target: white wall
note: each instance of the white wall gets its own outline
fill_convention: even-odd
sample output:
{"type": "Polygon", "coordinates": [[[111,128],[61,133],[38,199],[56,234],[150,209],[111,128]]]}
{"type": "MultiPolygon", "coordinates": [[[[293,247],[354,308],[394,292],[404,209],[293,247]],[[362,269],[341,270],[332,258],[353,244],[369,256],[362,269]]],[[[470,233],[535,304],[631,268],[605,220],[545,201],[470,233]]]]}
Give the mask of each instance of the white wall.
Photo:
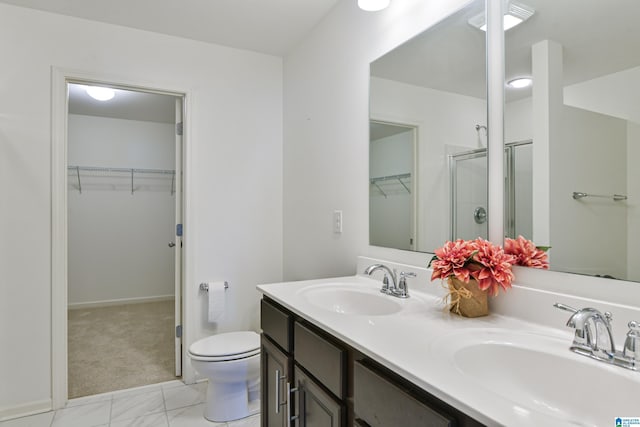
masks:
{"type": "MultiPolygon", "coordinates": [[[[615,73],[570,86],[564,89],[564,97],[567,104],[627,120],[627,150],[626,157],[627,187],[626,194],[629,198],[623,203],[627,208],[627,236],[637,236],[640,231],[640,217],[638,208],[637,195],[640,190],[640,176],[638,172],[637,162],[640,157],[639,145],[640,139],[638,128],[640,121],[640,106],[637,101],[640,96],[640,66],[615,73]]],[[[640,280],[640,269],[637,260],[640,255],[640,243],[638,239],[627,238],[627,270],[626,277],[630,280],[640,280]]]]}
{"type": "MultiPolygon", "coordinates": [[[[627,162],[626,166],[627,170],[627,190],[628,200],[626,201],[627,209],[627,236],[640,236],[640,169],[637,164],[640,158],[640,123],[627,122],[627,162]]],[[[640,280],[640,244],[639,239],[630,237],[627,241],[627,277],[631,280],[640,280]]]]}
{"type": "Polygon", "coordinates": [[[584,82],[569,86],[564,89],[564,98],[566,104],[612,116],[622,118],[640,124],[640,107],[637,102],[640,97],[640,67],[635,67],[623,71],[603,76],[584,82]]]}
{"type": "MultiPolygon", "coordinates": [[[[574,191],[596,194],[626,194],[626,165],[619,160],[626,158],[626,124],[623,120],[576,108],[564,106],[562,110],[560,135],[557,140],[550,141],[550,196],[551,266],[555,270],[597,275],[607,274],[619,278],[626,278],[627,213],[625,203],[614,202],[610,199],[586,198],[578,201],[571,198],[574,191]]],[[[534,163],[534,181],[536,171],[534,163]]]]}
{"type": "Polygon", "coordinates": [[[532,139],[533,135],[532,122],[533,115],[532,108],[532,101],[531,96],[523,99],[507,103],[505,106],[504,130],[506,142],[514,142],[532,139]]]}
{"type": "Polygon", "coordinates": [[[394,2],[382,13],[366,13],[358,9],[356,2],[341,0],[320,24],[285,58],[284,71],[284,195],[284,273],[287,280],[351,274],[355,272],[354,260],[357,255],[377,254],[393,256],[400,251],[368,246],[368,177],[369,63],[383,54],[442,19],[465,4],[466,0],[433,1],[409,0],[394,2]],[[331,227],[331,216],[334,208],[344,211],[344,232],[340,235],[333,235],[331,227]]]}
{"type": "Polygon", "coordinates": [[[514,185],[515,229],[515,237],[521,235],[529,239],[533,239],[533,220],[532,216],[533,212],[532,202],[533,172],[533,158],[532,160],[533,149],[532,145],[521,145],[513,147],[514,159],[514,185]]]}
{"type": "MultiPolygon", "coordinates": [[[[577,201],[572,198],[572,193],[576,191],[594,194],[625,194],[633,179],[627,179],[627,165],[620,165],[620,159],[628,158],[626,124],[624,120],[563,104],[561,108],[560,130],[550,143],[551,174],[550,187],[551,212],[550,217],[550,262],[553,270],[598,275],[606,274],[620,278],[627,278],[627,237],[631,231],[627,229],[627,203],[595,198],[584,199],[577,201]],[[608,248],[604,251],[594,250],[594,246],[608,248]]],[[[509,141],[529,139],[533,136],[530,124],[531,110],[531,97],[507,105],[505,116],[505,132],[509,141]]],[[[582,97],[579,91],[573,91],[571,97],[573,105],[579,104],[582,97]]],[[[540,168],[536,166],[534,156],[533,171],[534,180],[540,168]]]]}
{"type": "MultiPolygon", "coordinates": [[[[3,201],[0,210],[0,223],[5,224],[0,253],[0,335],[4,342],[0,349],[0,415],[46,408],[51,398],[51,115],[51,66],[97,75],[123,83],[188,92],[185,136],[187,153],[185,241],[186,263],[186,300],[185,347],[201,336],[223,330],[259,328],[257,283],[279,281],[282,277],[282,59],[275,57],[17,7],[0,4],[0,51],[5,59],[0,70],[0,164],[3,201]],[[203,325],[203,308],[196,288],[201,280],[229,280],[228,314],[220,325],[203,325]]],[[[194,378],[189,362],[185,361],[185,378],[194,378]]]]}
{"type": "MultiPolygon", "coordinates": [[[[174,296],[174,249],[168,248],[168,241],[175,241],[175,196],[172,192],[172,175],[138,175],[134,177],[135,193],[131,195],[131,182],[128,174],[80,174],[81,194],[73,171],[68,179],[68,299],[70,308],[85,306],[90,303],[106,303],[148,300],[174,296]]],[[[173,124],[70,114],[68,120],[68,165],[175,170],[175,128],[173,124]]]]}

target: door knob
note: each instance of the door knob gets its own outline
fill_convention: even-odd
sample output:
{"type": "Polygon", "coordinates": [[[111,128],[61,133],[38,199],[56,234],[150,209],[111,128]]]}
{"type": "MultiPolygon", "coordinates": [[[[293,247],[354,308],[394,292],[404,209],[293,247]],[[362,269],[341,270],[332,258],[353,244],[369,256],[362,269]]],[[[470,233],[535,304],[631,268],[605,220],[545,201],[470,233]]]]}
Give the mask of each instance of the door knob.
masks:
{"type": "Polygon", "coordinates": [[[173,242],[169,242],[168,245],[170,247],[174,247],[175,245],[175,243],[173,242]]]}

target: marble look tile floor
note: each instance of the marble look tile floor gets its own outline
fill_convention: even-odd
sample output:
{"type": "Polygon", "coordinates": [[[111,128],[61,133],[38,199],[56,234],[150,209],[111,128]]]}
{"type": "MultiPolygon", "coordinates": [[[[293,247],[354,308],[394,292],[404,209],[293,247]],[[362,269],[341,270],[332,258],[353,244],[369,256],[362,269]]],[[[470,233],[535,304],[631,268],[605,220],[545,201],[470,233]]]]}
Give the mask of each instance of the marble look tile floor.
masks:
{"type": "Polygon", "coordinates": [[[66,407],[59,410],[1,422],[0,427],[260,427],[260,414],[243,419],[226,423],[210,422],[203,417],[206,382],[190,385],[186,385],[179,381],[171,381],[165,383],[70,400],[66,407]]]}

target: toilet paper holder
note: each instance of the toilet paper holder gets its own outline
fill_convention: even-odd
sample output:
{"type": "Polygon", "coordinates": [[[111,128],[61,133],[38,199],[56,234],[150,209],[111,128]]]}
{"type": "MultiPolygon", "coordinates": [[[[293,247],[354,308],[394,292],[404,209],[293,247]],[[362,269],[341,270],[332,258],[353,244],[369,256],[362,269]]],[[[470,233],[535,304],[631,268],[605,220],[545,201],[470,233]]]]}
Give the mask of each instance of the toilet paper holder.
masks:
{"type": "MultiPolygon", "coordinates": [[[[208,292],[209,288],[209,287],[208,283],[202,282],[204,283],[200,283],[199,287],[200,291],[203,291],[208,292]]],[[[226,282],[225,280],[224,285],[225,290],[228,289],[229,285],[227,281],[226,282]]]]}

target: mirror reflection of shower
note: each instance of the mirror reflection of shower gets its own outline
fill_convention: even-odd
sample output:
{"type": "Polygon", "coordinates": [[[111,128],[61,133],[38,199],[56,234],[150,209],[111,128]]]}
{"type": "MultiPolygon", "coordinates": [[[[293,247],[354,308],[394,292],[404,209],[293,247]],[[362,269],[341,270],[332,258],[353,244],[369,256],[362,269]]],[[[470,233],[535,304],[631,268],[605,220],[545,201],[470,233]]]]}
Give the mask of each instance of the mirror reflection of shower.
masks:
{"type": "MultiPolygon", "coordinates": [[[[487,189],[486,178],[487,174],[486,147],[449,154],[450,198],[450,239],[474,239],[478,237],[487,238],[487,224],[486,217],[491,214],[487,210],[487,189]]],[[[532,140],[505,143],[505,236],[514,238],[521,235],[531,240],[532,234],[532,140]]],[[[487,130],[484,126],[476,125],[476,131],[487,130]]]]}

